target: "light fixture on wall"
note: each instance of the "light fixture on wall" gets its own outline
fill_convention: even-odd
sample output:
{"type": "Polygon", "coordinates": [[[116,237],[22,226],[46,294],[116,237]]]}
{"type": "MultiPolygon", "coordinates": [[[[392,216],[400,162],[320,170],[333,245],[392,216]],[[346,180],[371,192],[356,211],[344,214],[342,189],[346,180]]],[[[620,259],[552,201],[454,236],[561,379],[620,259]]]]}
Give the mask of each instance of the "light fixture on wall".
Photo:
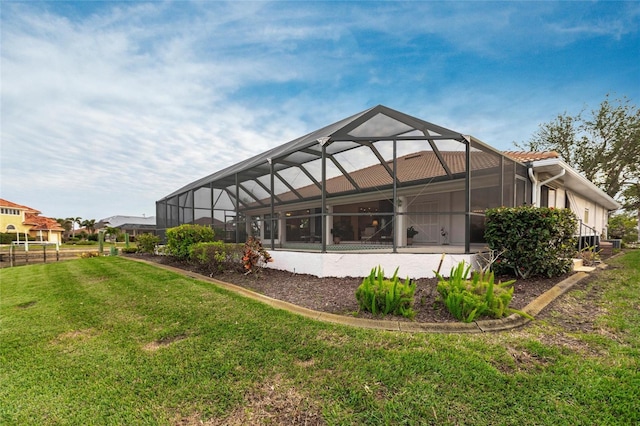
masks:
{"type": "Polygon", "coordinates": [[[378,220],[374,219],[372,222],[372,226],[377,227],[379,223],[378,220]]]}

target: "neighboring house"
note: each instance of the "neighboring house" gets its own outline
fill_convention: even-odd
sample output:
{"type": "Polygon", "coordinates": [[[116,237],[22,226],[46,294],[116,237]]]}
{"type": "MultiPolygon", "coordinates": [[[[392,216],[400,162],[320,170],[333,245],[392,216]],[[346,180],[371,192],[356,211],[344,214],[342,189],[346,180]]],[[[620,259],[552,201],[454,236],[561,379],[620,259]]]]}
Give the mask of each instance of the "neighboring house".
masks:
{"type": "Polygon", "coordinates": [[[134,237],[140,234],[147,233],[155,234],[156,224],[155,216],[145,217],[116,215],[103,219],[96,223],[95,228],[97,230],[109,227],[117,228],[122,232],[134,237]]]}
{"type": "Polygon", "coordinates": [[[7,233],[17,233],[19,240],[24,240],[27,235],[36,239],[36,241],[42,241],[54,243],[62,243],[63,232],[65,231],[56,220],[48,217],[40,216],[40,211],[26,206],[20,205],[4,199],[0,199],[0,231],[7,233]]]}
{"type": "MultiPolygon", "coordinates": [[[[475,253],[484,247],[484,212],[488,208],[529,204],[571,208],[583,222],[599,234],[605,231],[608,212],[621,206],[552,153],[503,153],[475,138],[378,105],[188,184],[156,202],[157,231],[162,238],[166,229],[185,223],[224,223],[228,240],[242,242],[247,234],[259,236],[270,249],[323,253],[350,250],[401,253],[475,253]],[[407,235],[409,226],[418,232],[410,241],[407,235]]],[[[353,259],[348,262],[354,269],[359,261],[353,259]]]]}

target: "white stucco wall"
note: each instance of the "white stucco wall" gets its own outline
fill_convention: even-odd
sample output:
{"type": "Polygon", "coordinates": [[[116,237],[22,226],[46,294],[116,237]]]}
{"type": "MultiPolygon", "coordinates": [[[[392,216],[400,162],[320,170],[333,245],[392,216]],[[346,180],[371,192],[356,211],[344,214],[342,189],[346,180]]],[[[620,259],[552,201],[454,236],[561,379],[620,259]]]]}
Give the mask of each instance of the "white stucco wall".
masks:
{"type": "MultiPolygon", "coordinates": [[[[380,265],[390,277],[398,266],[399,268],[399,276],[403,278],[409,277],[413,279],[434,277],[442,256],[441,254],[386,253],[320,253],[277,251],[269,251],[274,260],[266,266],[270,268],[323,277],[363,277],[369,275],[371,269],[380,265]]],[[[448,276],[451,269],[456,266],[462,261],[475,265],[476,254],[446,254],[441,267],[440,273],[444,276],[448,276]]]]}
{"type": "Polygon", "coordinates": [[[573,193],[569,196],[570,209],[575,213],[578,219],[582,220],[584,224],[596,229],[598,234],[603,234],[608,224],[608,212],[604,207],[586,199],[577,194],[573,193]],[[588,208],[588,217],[586,217],[586,212],[588,208]]]}

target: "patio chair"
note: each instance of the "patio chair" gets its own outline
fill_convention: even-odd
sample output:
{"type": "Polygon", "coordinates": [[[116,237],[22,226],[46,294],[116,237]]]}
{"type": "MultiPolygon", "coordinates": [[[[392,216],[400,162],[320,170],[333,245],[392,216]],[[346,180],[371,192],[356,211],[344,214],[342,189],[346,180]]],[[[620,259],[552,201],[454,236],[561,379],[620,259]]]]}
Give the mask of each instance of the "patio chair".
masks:
{"type": "Polygon", "coordinates": [[[361,235],[361,241],[371,241],[374,236],[376,233],[376,228],[374,227],[366,227],[362,234],[361,235]]]}

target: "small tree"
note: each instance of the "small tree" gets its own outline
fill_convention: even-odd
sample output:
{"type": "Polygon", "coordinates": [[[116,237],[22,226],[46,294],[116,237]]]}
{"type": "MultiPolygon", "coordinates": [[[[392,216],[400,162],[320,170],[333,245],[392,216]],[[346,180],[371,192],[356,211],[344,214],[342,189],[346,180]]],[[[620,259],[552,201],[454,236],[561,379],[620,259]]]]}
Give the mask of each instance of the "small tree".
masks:
{"type": "Polygon", "coordinates": [[[621,239],[625,243],[630,243],[638,240],[638,219],[629,213],[623,213],[612,216],[609,220],[608,225],[608,236],[611,238],[621,239]]]}
{"type": "Polygon", "coordinates": [[[576,217],[569,209],[539,208],[528,206],[522,207],[489,209],[486,213],[486,223],[485,237],[489,248],[503,253],[493,264],[494,272],[499,275],[504,274],[514,275],[523,278],[528,278],[534,276],[559,276],[570,271],[572,262],[572,258],[576,251],[576,241],[575,234],[577,223],[576,217]]]}

